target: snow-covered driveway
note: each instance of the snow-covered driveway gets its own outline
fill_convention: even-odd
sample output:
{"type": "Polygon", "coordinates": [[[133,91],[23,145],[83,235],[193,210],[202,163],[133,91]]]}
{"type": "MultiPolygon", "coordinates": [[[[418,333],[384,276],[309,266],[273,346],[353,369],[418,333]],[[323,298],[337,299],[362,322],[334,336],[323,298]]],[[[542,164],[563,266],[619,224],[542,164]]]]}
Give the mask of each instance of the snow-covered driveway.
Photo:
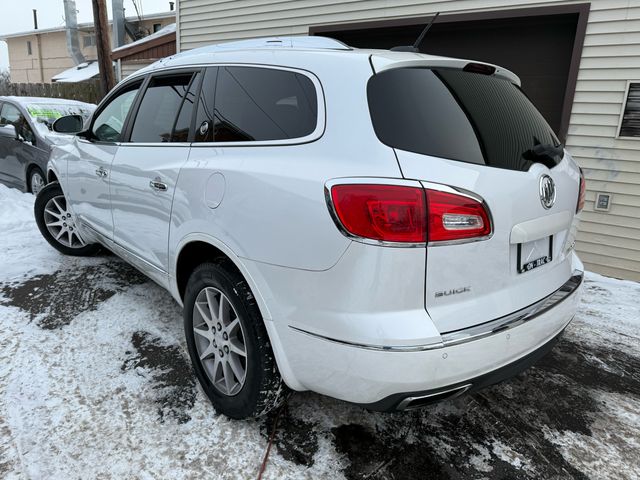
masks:
{"type": "MultiPolygon", "coordinates": [[[[183,338],[181,311],[168,294],[113,256],[79,259],[60,256],[42,239],[32,218],[33,197],[0,185],[0,478],[172,478],[255,478],[274,418],[239,422],[217,415],[192,377],[183,338]]],[[[584,301],[575,320],[553,352],[532,369],[507,383],[420,411],[400,414],[378,414],[311,393],[296,394],[282,412],[265,478],[339,478],[450,479],[464,478],[537,479],[556,478],[639,479],[640,475],[640,285],[588,274],[584,301]]]]}

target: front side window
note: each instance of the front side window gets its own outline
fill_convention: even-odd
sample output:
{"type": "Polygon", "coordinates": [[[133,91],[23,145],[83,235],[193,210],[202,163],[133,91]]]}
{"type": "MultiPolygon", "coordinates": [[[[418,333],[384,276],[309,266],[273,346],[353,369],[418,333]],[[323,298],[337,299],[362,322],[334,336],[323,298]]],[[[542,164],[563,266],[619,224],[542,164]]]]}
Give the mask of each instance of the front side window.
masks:
{"type": "Polygon", "coordinates": [[[17,138],[30,143],[33,143],[35,139],[33,132],[27,120],[17,107],[6,102],[2,107],[0,115],[0,126],[13,125],[16,131],[17,138]]]}
{"type": "Polygon", "coordinates": [[[209,125],[213,125],[213,142],[242,142],[282,140],[300,138],[310,135],[315,130],[317,122],[317,96],[314,84],[307,76],[289,71],[265,68],[220,66],[218,70],[214,90],[209,85],[214,83],[205,81],[202,100],[207,106],[206,111],[210,118],[202,118],[199,111],[197,124],[196,141],[210,141],[209,125]]]}
{"type": "Polygon", "coordinates": [[[153,78],[146,90],[135,119],[130,141],[138,143],[147,143],[168,142],[177,140],[185,142],[189,131],[191,114],[189,107],[194,101],[187,95],[194,73],[184,74],[153,78]],[[186,113],[178,118],[178,113],[187,97],[191,99],[187,104],[186,113]],[[173,132],[177,121],[179,121],[178,132],[173,132]]]}
{"type": "Polygon", "coordinates": [[[121,140],[122,133],[125,121],[130,110],[137,93],[142,83],[138,82],[129,86],[122,91],[106,105],[96,117],[91,130],[92,135],[95,140],[109,142],[117,142],[121,140]]]}

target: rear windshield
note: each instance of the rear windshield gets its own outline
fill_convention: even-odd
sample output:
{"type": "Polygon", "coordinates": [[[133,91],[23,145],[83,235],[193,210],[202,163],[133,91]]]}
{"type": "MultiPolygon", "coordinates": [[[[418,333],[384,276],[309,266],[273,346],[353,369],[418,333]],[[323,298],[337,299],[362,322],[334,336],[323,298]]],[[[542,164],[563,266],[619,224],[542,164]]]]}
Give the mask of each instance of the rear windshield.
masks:
{"type": "Polygon", "coordinates": [[[369,80],[367,92],[370,111],[374,128],[379,139],[388,146],[417,153],[506,169],[526,171],[535,162],[541,162],[552,168],[562,159],[563,151],[559,141],[543,117],[519,88],[507,80],[491,76],[454,69],[403,68],[385,71],[375,75],[369,80]]]}

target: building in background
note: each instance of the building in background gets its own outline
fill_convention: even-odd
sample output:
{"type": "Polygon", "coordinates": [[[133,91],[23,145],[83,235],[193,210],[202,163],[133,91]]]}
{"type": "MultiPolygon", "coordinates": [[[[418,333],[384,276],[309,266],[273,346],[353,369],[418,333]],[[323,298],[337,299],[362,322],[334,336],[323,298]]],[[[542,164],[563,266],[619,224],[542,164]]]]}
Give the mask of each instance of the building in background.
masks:
{"type": "MultiPolygon", "coordinates": [[[[51,83],[56,75],[74,69],[76,65],[67,48],[66,29],[64,26],[56,28],[41,29],[1,36],[0,40],[6,41],[8,46],[11,82],[16,83],[51,83]]],[[[125,20],[131,29],[131,33],[137,38],[152,34],[175,22],[175,11],[146,15],[141,20],[137,17],[130,17],[125,20]]],[[[95,31],[92,23],[80,23],[78,27],[81,52],[89,63],[97,59],[95,31]]],[[[125,37],[128,42],[134,41],[130,35],[125,37]]]]}
{"type": "Polygon", "coordinates": [[[271,2],[256,0],[237,2],[214,2],[210,0],[180,0],[178,11],[178,52],[209,44],[254,37],[285,35],[322,35],[337,38],[352,46],[385,48],[412,44],[425,24],[437,10],[442,13],[421,47],[424,52],[486,61],[507,67],[520,76],[524,90],[542,112],[584,170],[587,178],[587,199],[576,249],[589,269],[616,277],[640,280],[640,3],[634,0],[594,0],[587,2],[560,0],[408,0],[398,3],[363,0],[328,3],[320,0],[271,2]]]}
{"type": "Polygon", "coordinates": [[[116,64],[116,70],[118,79],[123,79],[140,69],[151,64],[160,59],[176,53],[176,24],[172,23],[162,28],[155,33],[141,39],[118,48],[113,49],[111,57],[116,64]]]}

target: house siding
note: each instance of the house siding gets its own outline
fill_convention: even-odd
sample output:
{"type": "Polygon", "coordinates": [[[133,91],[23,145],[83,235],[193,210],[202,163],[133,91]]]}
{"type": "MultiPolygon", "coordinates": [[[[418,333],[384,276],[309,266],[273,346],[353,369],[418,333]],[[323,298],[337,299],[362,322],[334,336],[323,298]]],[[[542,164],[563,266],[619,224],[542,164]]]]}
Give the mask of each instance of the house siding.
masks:
{"type": "MultiPolygon", "coordinates": [[[[578,75],[566,144],[568,149],[583,168],[587,179],[587,197],[576,248],[589,269],[608,275],[640,281],[640,139],[617,138],[618,126],[623,111],[627,81],[640,81],[640,0],[592,0],[578,75]],[[594,211],[595,192],[612,193],[612,205],[608,213],[594,211]]],[[[183,0],[179,2],[178,25],[178,44],[181,51],[212,43],[262,36],[307,34],[310,26],[357,22],[430,15],[438,11],[443,14],[476,12],[585,3],[562,0],[531,1],[521,0],[294,0],[232,0],[212,2],[208,0],[183,0]]]]}

